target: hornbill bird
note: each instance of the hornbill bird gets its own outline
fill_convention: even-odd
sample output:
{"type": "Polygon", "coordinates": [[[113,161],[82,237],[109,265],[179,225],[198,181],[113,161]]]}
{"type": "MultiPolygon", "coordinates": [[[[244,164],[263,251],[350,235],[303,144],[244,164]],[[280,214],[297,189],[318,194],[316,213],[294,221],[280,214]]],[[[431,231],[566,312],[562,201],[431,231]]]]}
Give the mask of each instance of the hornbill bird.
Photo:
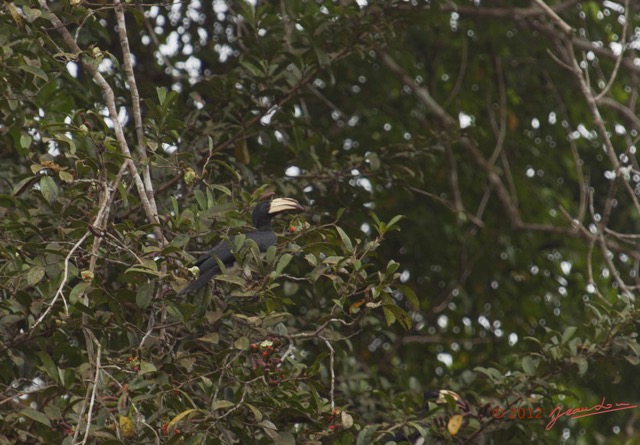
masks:
{"type": "MultiPolygon", "coordinates": [[[[278,214],[289,211],[301,211],[305,209],[295,200],[290,198],[275,198],[275,199],[259,203],[253,210],[252,218],[255,231],[245,233],[246,238],[254,241],[262,253],[277,242],[277,237],[272,228],[271,219],[278,214]]],[[[233,265],[235,258],[232,252],[232,248],[234,237],[230,237],[229,240],[223,240],[196,260],[194,265],[198,267],[200,272],[198,277],[179,292],[177,296],[194,293],[205,286],[214,276],[221,272],[216,258],[227,267],[233,265]]]]}

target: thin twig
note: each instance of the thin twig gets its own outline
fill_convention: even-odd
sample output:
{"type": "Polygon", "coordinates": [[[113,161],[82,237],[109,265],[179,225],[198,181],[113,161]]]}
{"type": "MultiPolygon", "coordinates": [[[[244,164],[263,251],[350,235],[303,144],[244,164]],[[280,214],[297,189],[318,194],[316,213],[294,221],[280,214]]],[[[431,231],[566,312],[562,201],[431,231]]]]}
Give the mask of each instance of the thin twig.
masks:
{"type": "Polygon", "coordinates": [[[333,412],[335,408],[335,371],[334,367],[335,365],[335,351],[329,340],[325,337],[319,336],[325,343],[330,352],[330,374],[331,378],[330,385],[330,397],[331,411],[333,412]]]}
{"type": "Polygon", "coordinates": [[[596,102],[602,98],[606,95],[613,84],[616,78],[623,59],[625,50],[627,34],[630,13],[629,12],[629,0],[625,0],[625,6],[624,6],[626,15],[625,18],[622,31],[621,48],[620,54],[617,58],[614,67],[613,71],[607,83],[603,89],[595,98],[596,102]]]}
{"type": "Polygon", "coordinates": [[[500,120],[498,129],[498,133],[496,136],[496,146],[493,153],[489,159],[489,164],[495,164],[499,156],[503,149],[506,135],[507,119],[507,109],[506,90],[501,57],[496,57],[495,66],[498,82],[498,88],[500,100],[500,120]]]}
{"type": "Polygon", "coordinates": [[[569,35],[573,35],[573,28],[560,18],[556,11],[547,5],[544,1],[540,0],[534,0],[534,4],[535,3],[544,11],[547,16],[551,17],[554,22],[565,34],[569,35]]]}
{"type": "MultiPolygon", "coordinates": [[[[444,205],[445,207],[454,212],[457,212],[458,210],[454,204],[449,201],[444,199],[437,195],[432,193],[425,190],[420,189],[416,187],[407,185],[406,188],[414,192],[431,198],[444,205]]],[[[472,223],[479,227],[483,227],[484,223],[480,218],[466,210],[463,210],[465,214],[469,219],[472,223]]]]}
{"type": "Polygon", "coordinates": [[[377,53],[381,62],[401,79],[401,81],[411,88],[421,102],[425,104],[430,112],[440,119],[444,123],[447,128],[452,129],[458,127],[457,121],[447,113],[445,109],[440,106],[434,99],[426,88],[418,85],[412,77],[387,53],[379,50],[377,53]]]}
{"type": "Polygon", "coordinates": [[[95,363],[95,375],[92,384],[92,388],[89,406],[87,413],[86,427],[84,436],[81,445],[86,444],[89,437],[90,430],[93,410],[94,405],[98,386],[98,381],[100,376],[101,370],[101,345],[94,337],[94,343],[97,345],[97,349],[95,363]]]}
{"type": "Polygon", "coordinates": [[[69,311],[67,302],[63,292],[64,286],[66,285],[69,273],[69,266],[70,260],[74,253],[91,233],[90,231],[87,231],[74,245],[70,250],[66,257],[65,256],[63,274],[61,282],[51,302],[49,303],[47,308],[40,316],[32,326],[31,329],[33,329],[42,322],[52,309],[59,298],[61,298],[64,304],[65,316],[69,317],[69,311]]]}
{"type": "Polygon", "coordinates": [[[455,98],[462,87],[463,82],[465,75],[466,70],[468,63],[468,39],[464,38],[462,41],[462,50],[460,66],[456,80],[455,84],[449,95],[443,104],[444,108],[447,108],[452,102],[455,98]]]}

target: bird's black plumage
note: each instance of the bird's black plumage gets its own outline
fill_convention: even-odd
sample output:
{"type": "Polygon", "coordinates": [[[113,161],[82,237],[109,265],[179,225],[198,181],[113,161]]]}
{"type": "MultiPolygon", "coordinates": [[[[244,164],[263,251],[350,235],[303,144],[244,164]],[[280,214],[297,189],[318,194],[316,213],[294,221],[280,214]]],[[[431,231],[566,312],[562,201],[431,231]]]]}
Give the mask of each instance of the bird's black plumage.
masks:
{"type": "MultiPolygon", "coordinates": [[[[290,198],[277,198],[270,201],[260,203],[254,208],[252,217],[255,230],[244,234],[246,238],[254,241],[262,253],[277,242],[277,238],[272,228],[271,221],[273,217],[282,212],[303,210],[302,206],[295,200],[290,198]]],[[[228,241],[222,241],[197,259],[194,265],[198,267],[200,271],[199,276],[180,291],[178,295],[194,293],[203,287],[220,272],[218,260],[227,267],[232,265],[235,261],[232,249],[234,237],[230,237],[228,241]]]]}

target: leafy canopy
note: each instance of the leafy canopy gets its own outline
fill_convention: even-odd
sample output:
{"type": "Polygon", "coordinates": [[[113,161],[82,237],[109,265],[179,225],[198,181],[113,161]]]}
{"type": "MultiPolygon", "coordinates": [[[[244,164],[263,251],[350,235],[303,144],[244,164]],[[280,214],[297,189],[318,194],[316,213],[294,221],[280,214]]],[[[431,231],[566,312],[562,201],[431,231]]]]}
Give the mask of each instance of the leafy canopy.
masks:
{"type": "Polygon", "coordinates": [[[636,116],[640,8],[634,2],[556,1],[509,2],[367,1],[57,2],[18,0],[0,5],[0,234],[0,345],[1,357],[0,441],[10,443],[394,443],[421,435],[430,443],[535,442],[612,443],[637,439],[633,415],[627,410],[549,423],[553,409],[594,408],[601,402],[637,404],[635,376],[640,359],[636,307],[640,170],[635,155],[640,122],[636,116]],[[175,295],[191,278],[190,261],[215,243],[248,229],[251,208],[269,192],[298,199],[307,209],[301,216],[278,218],[279,244],[262,253],[241,235],[233,239],[237,266],[223,271],[208,290],[186,298],[175,295]],[[452,389],[460,398],[428,399],[433,389],[452,389]]]}

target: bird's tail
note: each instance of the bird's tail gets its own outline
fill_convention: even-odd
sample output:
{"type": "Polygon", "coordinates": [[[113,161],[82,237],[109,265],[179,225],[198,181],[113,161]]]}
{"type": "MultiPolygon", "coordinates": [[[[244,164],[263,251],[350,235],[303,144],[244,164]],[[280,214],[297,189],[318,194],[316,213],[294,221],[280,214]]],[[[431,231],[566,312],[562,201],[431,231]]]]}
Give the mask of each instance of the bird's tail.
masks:
{"type": "Polygon", "coordinates": [[[219,268],[215,268],[205,271],[201,271],[201,274],[178,293],[177,296],[188,295],[196,292],[203,287],[219,272],[219,268]]]}

